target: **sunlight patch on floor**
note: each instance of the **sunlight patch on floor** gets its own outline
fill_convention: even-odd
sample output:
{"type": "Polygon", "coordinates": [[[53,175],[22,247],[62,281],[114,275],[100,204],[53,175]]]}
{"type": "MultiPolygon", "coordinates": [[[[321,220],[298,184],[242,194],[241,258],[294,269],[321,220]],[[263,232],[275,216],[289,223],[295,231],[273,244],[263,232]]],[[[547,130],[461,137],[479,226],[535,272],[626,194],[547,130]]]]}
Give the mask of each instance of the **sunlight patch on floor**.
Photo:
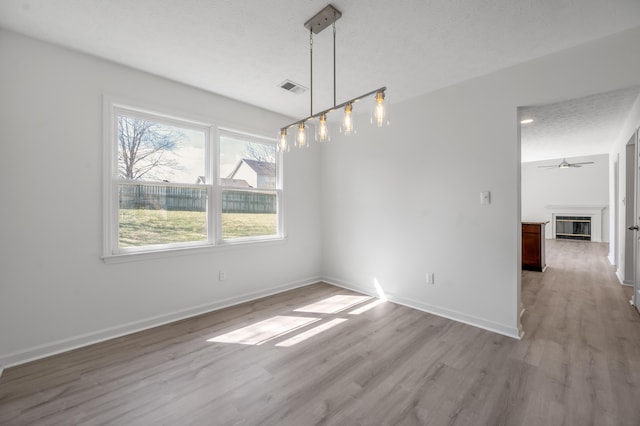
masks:
{"type": "Polygon", "coordinates": [[[207,340],[207,342],[230,343],[234,343],[252,345],[259,345],[313,323],[320,320],[320,318],[285,316],[274,316],[274,317],[253,324],[224,334],[207,340]]]}
{"type": "Polygon", "coordinates": [[[351,315],[358,315],[363,313],[385,302],[386,301],[381,299],[377,299],[363,306],[353,310],[348,313],[351,315]]]}
{"type": "Polygon", "coordinates": [[[306,306],[293,310],[296,312],[305,312],[327,314],[332,314],[340,312],[371,299],[373,298],[369,296],[343,295],[336,295],[306,306]]]}
{"type": "Polygon", "coordinates": [[[206,342],[243,344],[248,345],[260,345],[298,331],[314,323],[313,329],[311,328],[293,336],[275,345],[281,347],[290,347],[311,338],[348,320],[348,318],[330,318],[332,314],[344,315],[348,310],[353,309],[347,314],[352,315],[361,314],[384,302],[386,298],[377,299],[371,296],[361,295],[334,295],[292,311],[298,313],[312,313],[321,315],[321,318],[315,317],[288,315],[280,315],[246,326],[209,339],[206,342]],[[320,324],[314,324],[319,321],[324,321],[320,324]],[[363,306],[357,306],[367,303],[363,306]]]}
{"type": "Polygon", "coordinates": [[[340,324],[348,320],[340,317],[329,321],[297,335],[275,345],[281,347],[289,347],[306,340],[340,324]]]}

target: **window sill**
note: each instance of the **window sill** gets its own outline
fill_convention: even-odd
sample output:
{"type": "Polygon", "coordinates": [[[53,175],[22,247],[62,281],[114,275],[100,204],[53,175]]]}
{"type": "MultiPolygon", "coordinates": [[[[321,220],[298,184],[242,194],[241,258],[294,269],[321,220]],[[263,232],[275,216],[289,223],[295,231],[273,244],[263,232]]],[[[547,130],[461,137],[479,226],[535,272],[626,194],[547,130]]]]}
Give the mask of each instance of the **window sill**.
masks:
{"type": "Polygon", "coordinates": [[[186,247],[156,250],[152,251],[134,252],[105,255],[101,257],[105,264],[113,264],[166,258],[180,256],[217,252],[226,251],[232,249],[245,248],[249,245],[258,247],[282,244],[287,240],[286,236],[275,236],[256,239],[257,238],[223,241],[215,245],[211,245],[191,247],[186,247]]]}

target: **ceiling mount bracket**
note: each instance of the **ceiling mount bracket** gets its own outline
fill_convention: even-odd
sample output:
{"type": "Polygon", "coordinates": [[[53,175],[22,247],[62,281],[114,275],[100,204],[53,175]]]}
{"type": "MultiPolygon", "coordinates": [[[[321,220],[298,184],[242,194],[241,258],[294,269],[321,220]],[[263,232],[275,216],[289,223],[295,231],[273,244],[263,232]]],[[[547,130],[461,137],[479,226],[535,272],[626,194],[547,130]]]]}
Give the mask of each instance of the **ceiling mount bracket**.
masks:
{"type": "Polygon", "coordinates": [[[330,26],[342,16],[341,12],[333,6],[329,4],[306,22],[304,23],[304,27],[316,34],[320,33],[322,31],[326,28],[330,26]]]}

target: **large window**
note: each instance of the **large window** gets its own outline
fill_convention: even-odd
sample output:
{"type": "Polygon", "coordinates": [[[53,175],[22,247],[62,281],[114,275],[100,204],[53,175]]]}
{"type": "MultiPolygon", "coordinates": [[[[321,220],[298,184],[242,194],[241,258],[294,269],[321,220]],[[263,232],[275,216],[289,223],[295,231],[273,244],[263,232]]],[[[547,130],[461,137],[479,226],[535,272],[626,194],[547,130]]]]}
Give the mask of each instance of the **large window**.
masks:
{"type": "Polygon", "coordinates": [[[265,236],[274,236],[278,234],[278,205],[279,195],[277,154],[275,145],[262,140],[227,131],[219,131],[219,138],[220,163],[219,168],[219,182],[221,190],[221,239],[247,238],[265,236]]]}
{"type": "Polygon", "coordinates": [[[107,130],[105,137],[105,257],[144,252],[156,252],[237,242],[246,242],[278,238],[282,237],[280,158],[274,140],[218,127],[208,123],[169,116],[121,105],[110,100],[105,100],[107,130]]]}

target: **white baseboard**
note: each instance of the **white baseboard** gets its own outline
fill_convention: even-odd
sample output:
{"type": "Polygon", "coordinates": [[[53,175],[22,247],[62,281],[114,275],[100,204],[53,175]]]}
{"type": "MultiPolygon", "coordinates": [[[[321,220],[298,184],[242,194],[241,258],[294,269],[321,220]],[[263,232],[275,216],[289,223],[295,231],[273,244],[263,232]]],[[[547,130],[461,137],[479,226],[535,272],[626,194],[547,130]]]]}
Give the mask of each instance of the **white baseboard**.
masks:
{"type": "MultiPolygon", "coordinates": [[[[420,301],[393,294],[385,293],[388,300],[395,303],[463,323],[490,331],[516,339],[520,339],[525,335],[521,330],[498,323],[444,308],[427,304],[420,301]]],[[[378,297],[372,289],[354,285],[332,277],[323,277],[322,281],[332,285],[376,297],[378,297]]]]}
{"type": "Polygon", "coordinates": [[[612,256],[612,253],[609,253],[607,257],[609,261],[612,266],[616,266],[615,261],[612,256]]]}
{"type": "Polygon", "coordinates": [[[12,353],[0,355],[0,375],[3,368],[7,368],[53,355],[107,340],[141,331],[169,323],[258,299],[264,297],[313,284],[321,281],[321,277],[313,277],[304,280],[224,299],[211,303],[197,306],[125,324],[48,343],[12,353]]]}
{"type": "Polygon", "coordinates": [[[633,287],[634,285],[633,281],[629,280],[625,280],[622,276],[621,272],[618,270],[616,270],[615,274],[619,281],[621,285],[633,287]]]}

